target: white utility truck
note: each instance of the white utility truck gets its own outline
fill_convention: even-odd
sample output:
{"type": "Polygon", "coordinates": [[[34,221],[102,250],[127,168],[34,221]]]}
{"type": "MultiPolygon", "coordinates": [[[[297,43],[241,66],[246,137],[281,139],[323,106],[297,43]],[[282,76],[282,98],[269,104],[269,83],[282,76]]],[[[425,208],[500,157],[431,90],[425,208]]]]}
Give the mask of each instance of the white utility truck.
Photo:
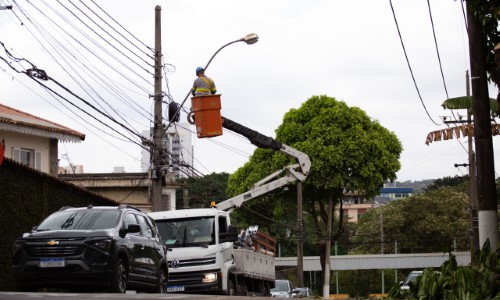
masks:
{"type": "Polygon", "coordinates": [[[253,249],[242,248],[235,246],[234,242],[238,240],[238,229],[231,224],[230,216],[227,210],[232,208],[241,206],[244,202],[296,181],[304,181],[309,173],[310,161],[307,155],[299,151],[226,118],[222,117],[223,127],[247,137],[255,145],[262,148],[268,148],[283,152],[296,158],[298,162],[268,176],[254,185],[249,191],[219,203],[214,208],[189,209],[155,212],[149,214],[155,220],[163,240],[168,248],[169,278],[167,290],[171,292],[196,293],[210,293],[234,295],[269,295],[275,281],[274,240],[258,232],[254,238],[253,249]]]}

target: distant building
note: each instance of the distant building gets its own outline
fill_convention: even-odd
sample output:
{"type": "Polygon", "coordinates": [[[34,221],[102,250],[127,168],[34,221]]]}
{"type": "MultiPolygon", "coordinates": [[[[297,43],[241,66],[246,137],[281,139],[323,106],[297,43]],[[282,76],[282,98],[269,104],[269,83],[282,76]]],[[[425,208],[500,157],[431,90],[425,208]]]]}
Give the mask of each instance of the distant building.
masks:
{"type": "MultiPolygon", "coordinates": [[[[192,175],[193,156],[192,141],[192,134],[190,130],[190,124],[186,123],[181,123],[177,124],[172,124],[168,129],[164,136],[163,145],[169,155],[168,158],[169,165],[168,166],[168,172],[173,175],[174,178],[188,177],[192,175]]],[[[148,172],[151,165],[151,156],[150,151],[142,148],[142,166],[141,168],[143,172],[148,172]]],[[[148,131],[143,131],[143,136],[153,141],[152,134],[152,129],[148,131]]]]}
{"type": "MultiPolygon", "coordinates": [[[[343,208],[343,216],[344,220],[348,222],[357,223],[358,221],[365,212],[373,207],[372,201],[367,200],[357,193],[346,193],[342,201],[343,205],[342,210],[343,208]]],[[[336,214],[339,215],[339,207],[336,208],[336,214]]]]}
{"type": "Polygon", "coordinates": [[[375,201],[382,204],[391,201],[413,196],[413,188],[405,187],[384,187],[380,189],[379,195],[378,195],[374,198],[374,202],[375,201]]]}
{"type": "Polygon", "coordinates": [[[84,173],[84,166],[82,165],[69,165],[71,166],[59,167],[59,174],[80,174],[84,173]]]}
{"type": "MultiPolygon", "coordinates": [[[[150,193],[151,181],[149,177],[149,173],[128,173],[124,172],[102,173],[96,173],[92,174],[88,173],[78,174],[69,173],[59,175],[60,179],[82,187],[91,191],[102,195],[119,203],[128,204],[132,205],[145,211],[152,211],[153,207],[150,197],[150,193]]],[[[162,197],[161,206],[157,210],[176,210],[176,189],[181,189],[184,187],[172,181],[167,181],[162,188],[162,197]]]]}
{"type": "MultiPolygon", "coordinates": [[[[403,187],[397,187],[391,184],[388,184],[381,188],[379,194],[372,199],[371,200],[365,199],[356,193],[348,193],[344,195],[342,211],[343,209],[343,219],[348,222],[356,223],[366,211],[374,207],[385,203],[391,201],[413,196],[413,188],[403,187]]],[[[339,207],[337,206],[336,211],[337,217],[339,214],[339,207]]]]}
{"type": "Polygon", "coordinates": [[[59,170],[58,161],[58,142],[82,142],[85,138],[85,134],[79,132],[59,124],[16,109],[5,105],[0,104],[0,142],[5,141],[5,157],[24,164],[42,172],[57,176],[59,170]]]}

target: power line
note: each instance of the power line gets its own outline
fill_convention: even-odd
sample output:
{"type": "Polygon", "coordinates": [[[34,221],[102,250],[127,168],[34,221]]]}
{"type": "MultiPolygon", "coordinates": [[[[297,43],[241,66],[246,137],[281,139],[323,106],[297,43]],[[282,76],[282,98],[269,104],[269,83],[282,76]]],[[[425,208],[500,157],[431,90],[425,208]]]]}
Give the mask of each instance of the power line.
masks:
{"type": "MultiPolygon", "coordinates": [[[[128,59],[133,63],[142,68],[137,62],[124,53],[118,48],[112,44],[105,38],[98,33],[72,11],[63,4],[62,4],[60,0],[56,1],[62,6],[90,30],[98,36],[110,46],[121,54],[128,59]]],[[[153,65],[142,58],[135,53],[122,43],[98,24],[77,6],[71,1],[68,2],[72,5],[82,13],[86,17],[100,29],[122,46],[124,48],[133,54],[138,58],[147,64],[148,64],[152,69],[153,65]]],[[[150,71],[145,68],[143,69],[151,75],[155,75],[150,71]]]]}
{"type": "MultiPolygon", "coordinates": [[[[94,76],[99,77],[99,80],[93,80],[99,85],[111,93],[115,94],[119,100],[126,104],[126,105],[140,114],[144,117],[148,117],[136,109],[143,109],[132,100],[127,94],[123,93],[121,89],[112,86],[108,81],[109,76],[108,76],[95,67],[93,63],[87,60],[84,63],[77,59],[76,55],[72,54],[65,45],[70,45],[83,57],[79,51],[75,48],[73,44],[65,39],[66,43],[61,43],[42,26],[35,22],[31,22],[38,30],[49,44],[51,44],[54,50],[62,56],[63,56],[63,52],[58,51],[57,47],[50,41],[52,40],[61,48],[66,52],[70,54],[72,61],[78,62],[85,69],[90,72],[86,74],[92,73],[94,76]],[[109,89],[104,86],[104,84],[108,84],[109,89]],[[97,72],[100,72],[102,76],[98,76],[97,72]],[[125,100],[129,97],[129,101],[125,100]],[[51,39],[49,41],[48,35],[51,39]],[[122,97],[119,96],[120,93],[122,97]]],[[[81,83],[74,79],[73,74],[75,74],[84,80],[76,71],[72,72],[68,72],[64,66],[60,62],[52,53],[52,51],[49,51],[33,32],[27,28],[27,29],[38,42],[41,46],[53,59],[84,91],[85,89],[81,83]]],[[[66,64],[70,67],[75,64],[69,62],[66,64]]],[[[117,115],[123,119],[123,112],[117,115]]],[[[22,13],[27,17],[27,11],[22,13]]],[[[106,101],[107,106],[113,108],[106,101]]],[[[89,84],[87,85],[93,90],[89,84]]],[[[70,33],[64,32],[68,35],[70,33]]],[[[97,92],[93,91],[96,95],[97,92]]],[[[86,93],[90,96],[90,93],[86,93]]],[[[94,99],[97,104],[98,102],[94,99]]]]}
{"type": "MultiPolygon", "coordinates": [[[[103,12],[118,25],[123,29],[129,34],[142,44],[149,49],[154,53],[154,49],[153,48],[148,46],[140,40],[138,38],[125,28],[119,23],[111,16],[96,3],[94,2],[96,1],[92,0],[90,1],[96,6],[103,12]]],[[[81,0],[79,1],[83,2],[81,0]]]]}
{"type": "MultiPolygon", "coordinates": [[[[39,43],[43,47],[47,53],[49,53],[58,64],[67,72],[69,76],[73,78],[72,74],[80,75],[76,72],[68,72],[62,64],[60,64],[59,60],[55,58],[52,54],[37,37],[36,35],[27,28],[31,34],[39,43]]],[[[123,119],[127,124],[128,122],[124,117],[123,112],[119,113],[110,105],[87,83],[88,86],[92,89],[94,94],[95,94],[100,98],[115,112],[118,117],[123,119]]],[[[75,79],[74,79],[77,84],[84,90],[86,91],[88,95],[92,97],[90,93],[75,79]]],[[[34,23],[36,22],[30,22],[34,25],[40,29],[45,30],[43,26],[40,26],[34,23]]],[[[66,52],[69,52],[69,50],[55,39],[54,39],[57,43],[61,45],[61,47],[65,49],[66,52]]],[[[127,104],[130,108],[135,109],[131,105],[130,101],[126,102],[119,98],[123,102],[127,104]]],[[[22,13],[31,21],[26,12],[22,13]]],[[[103,109],[99,102],[94,99],[95,102],[103,109]]],[[[81,64],[88,69],[88,64],[81,64]]],[[[68,36],[69,32],[64,31],[68,36]]],[[[68,63],[69,66],[72,66],[72,63],[68,63]]],[[[107,80],[102,79],[101,81],[104,82],[107,80]]],[[[116,91],[121,89],[115,89],[110,87],[116,91]]],[[[15,16],[22,22],[17,15],[15,16]]],[[[44,36],[43,31],[39,31],[42,32],[42,36],[44,36]]],[[[140,113],[136,108],[135,111],[140,113]]],[[[96,83],[100,84],[100,80],[96,83]]],[[[94,75],[98,75],[94,72],[93,73],[94,75]]],[[[71,45],[73,43],[66,43],[71,45]]],[[[81,77],[84,82],[85,80],[81,77]]],[[[73,55],[75,59],[76,57],[73,55]]],[[[75,61],[79,62],[78,60],[75,61]]]]}
{"type": "MultiPolygon", "coordinates": [[[[69,89],[61,84],[56,80],[45,74],[44,70],[36,69],[32,63],[25,59],[21,60],[28,62],[33,68],[26,71],[20,71],[14,68],[4,57],[0,56],[1,61],[2,60],[12,68],[15,72],[20,73],[24,73],[36,82],[59,97],[63,99],[70,104],[82,112],[91,117],[100,123],[105,126],[126,138],[132,142],[144,147],[141,143],[138,143],[130,139],[118,131],[107,124],[106,124],[85,110],[75,104],[51,88],[41,82],[39,79],[44,80],[49,80],[53,82],[58,86],[73,96],[80,100],[100,114],[109,119],[120,126],[127,131],[139,137],[140,141],[144,139],[143,137],[132,130],[112,117],[104,113],[93,105],[84,99],[80,97],[73,92],[69,89]]],[[[13,57],[2,42],[0,42],[4,49],[7,54],[8,52],[9,57],[13,57]]]]}
{"type": "MultiPolygon", "coordinates": [[[[431,1],[427,0],[429,15],[431,23],[432,30],[434,41],[437,56],[441,75],[444,88],[446,95],[446,99],[449,99],[449,96],[445,79],[439,50],[436,35],[431,9],[430,2],[431,1]]],[[[455,135],[457,142],[459,143],[466,153],[468,153],[468,151],[464,146],[459,140],[457,135],[456,135],[455,131],[452,131],[453,135],[455,135]]],[[[452,115],[455,120],[456,121],[458,120],[457,119],[453,111],[452,110],[452,115]]],[[[447,124],[448,129],[449,128],[449,124],[447,124]]]]}
{"type": "Polygon", "coordinates": [[[432,15],[431,8],[429,0],[427,0],[429,15],[432,27],[432,29],[434,40],[435,47],[440,69],[442,79],[444,88],[446,93],[446,98],[448,99],[449,97],[447,88],[443,71],[440,55],[439,51],[438,46],[435,29],[432,15]]]}
{"type": "Polygon", "coordinates": [[[430,115],[426,107],[419,90],[418,87],[417,83],[410,64],[406,50],[402,37],[397,20],[393,6],[392,1],[393,0],[389,0],[390,5],[394,19],[398,33],[400,40],[404,53],[408,67],[410,71],[413,82],[423,107],[430,120],[436,125],[442,125],[435,122],[430,115]]]}
{"type": "MultiPolygon", "coordinates": [[[[78,40],[75,36],[71,34],[52,19],[47,16],[44,12],[30,2],[28,1],[29,5],[30,4],[50,22],[52,23],[68,36],[79,45],[83,48],[89,53],[112,70],[117,74],[134,85],[138,88],[143,90],[147,93],[148,92],[145,88],[141,87],[138,83],[126,77],[122,72],[112,65],[104,60],[102,56],[97,54],[96,51],[92,50],[84,43],[78,40]]],[[[73,24],[68,21],[66,17],[59,16],[64,20],[87,39],[100,49],[104,51],[108,56],[120,63],[120,65],[150,85],[153,84],[141,76],[129,66],[120,60],[115,56],[84,33],[77,27],[73,24]]],[[[26,14],[16,2],[17,1],[13,0],[16,5],[27,18],[31,23],[34,23],[26,14]]],[[[39,26],[42,28],[44,26],[39,26]]]]}

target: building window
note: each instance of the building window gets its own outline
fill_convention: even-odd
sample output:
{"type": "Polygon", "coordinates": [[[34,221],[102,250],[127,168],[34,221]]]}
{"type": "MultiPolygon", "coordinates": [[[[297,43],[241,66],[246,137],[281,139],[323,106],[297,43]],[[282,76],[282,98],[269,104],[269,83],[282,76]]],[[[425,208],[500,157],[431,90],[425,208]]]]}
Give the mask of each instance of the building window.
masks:
{"type": "Polygon", "coordinates": [[[41,170],[41,153],[40,151],[36,151],[32,149],[20,148],[13,148],[12,151],[12,158],[13,160],[31,167],[36,169],[37,170],[41,170]]]}

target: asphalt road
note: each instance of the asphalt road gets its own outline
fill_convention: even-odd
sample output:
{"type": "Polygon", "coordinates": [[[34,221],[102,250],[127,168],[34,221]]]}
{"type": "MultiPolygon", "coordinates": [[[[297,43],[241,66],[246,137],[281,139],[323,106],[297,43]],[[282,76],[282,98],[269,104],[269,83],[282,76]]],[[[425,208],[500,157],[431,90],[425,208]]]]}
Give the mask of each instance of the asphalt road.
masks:
{"type": "MultiPolygon", "coordinates": [[[[84,293],[29,293],[7,292],[0,292],[0,299],[20,300],[33,299],[45,299],[64,300],[68,299],[75,300],[100,299],[119,299],[123,300],[142,299],[212,299],[210,300],[219,299],[249,299],[249,297],[239,296],[210,295],[164,294],[143,294],[145,293],[138,294],[134,293],[118,294],[84,293]]],[[[269,297],[251,297],[251,299],[269,299],[269,297]]]]}

